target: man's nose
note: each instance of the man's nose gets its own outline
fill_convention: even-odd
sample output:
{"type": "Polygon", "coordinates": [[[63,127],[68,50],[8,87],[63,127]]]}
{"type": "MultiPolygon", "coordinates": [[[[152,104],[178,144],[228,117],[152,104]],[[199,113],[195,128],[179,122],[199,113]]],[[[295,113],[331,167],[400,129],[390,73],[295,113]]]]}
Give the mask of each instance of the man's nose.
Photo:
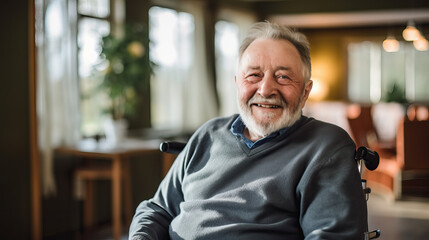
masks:
{"type": "Polygon", "coordinates": [[[258,89],[258,94],[259,94],[263,97],[268,98],[273,95],[277,94],[277,83],[273,77],[271,76],[265,76],[260,83],[260,85],[258,89]]]}

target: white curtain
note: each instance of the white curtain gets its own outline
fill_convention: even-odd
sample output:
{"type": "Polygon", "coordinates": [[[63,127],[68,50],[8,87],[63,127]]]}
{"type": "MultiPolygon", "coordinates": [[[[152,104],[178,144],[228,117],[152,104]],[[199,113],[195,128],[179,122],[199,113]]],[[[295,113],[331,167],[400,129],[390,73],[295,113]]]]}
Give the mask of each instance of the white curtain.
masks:
{"type": "Polygon", "coordinates": [[[55,148],[61,145],[72,145],[76,143],[80,140],[80,132],[79,125],[80,119],[79,96],[77,65],[76,25],[77,19],[76,0],[36,0],[36,31],[37,61],[37,104],[39,147],[41,157],[42,185],[43,193],[45,197],[55,195],[56,189],[54,170],[53,152],[55,148]]]}
{"type": "Polygon", "coordinates": [[[238,60],[239,36],[239,29],[236,24],[225,21],[218,21],[215,28],[216,30],[215,34],[216,64],[217,90],[219,97],[220,108],[219,108],[221,116],[227,116],[238,112],[238,107],[236,103],[236,87],[234,81],[234,77],[236,73],[236,68],[238,60]]]}
{"type": "Polygon", "coordinates": [[[193,131],[206,121],[218,115],[215,97],[215,89],[213,89],[213,77],[208,74],[208,66],[205,46],[204,31],[204,19],[203,14],[204,3],[194,2],[193,3],[181,5],[186,12],[179,12],[169,9],[157,7],[151,8],[149,14],[150,20],[151,58],[157,65],[154,70],[154,75],[151,80],[151,94],[152,124],[155,128],[188,131],[193,131]]]}
{"type": "Polygon", "coordinates": [[[185,100],[184,98],[185,113],[183,117],[183,129],[189,131],[194,130],[208,120],[218,115],[215,93],[216,89],[213,89],[213,84],[214,80],[213,76],[209,74],[208,63],[206,51],[204,25],[204,10],[203,12],[204,5],[200,4],[194,3],[190,9],[190,12],[194,15],[195,33],[194,56],[194,63],[190,69],[190,77],[186,79],[185,83],[184,94],[185,100]]]}
{"type": "Polygon", "coordinates": [[[234,78],[237,69],[239,45],[244,38],[248,29],[257,19],[253,14],[242,11],[229,9],[221,9],[218,13],[219,19],[224,19],[216,23],[215,41],[216,49],[216,64],[217,90],[219,98],[219,111],[220,116],[227,116],[238,112],[238,108],[236,96],[236,86],[234,82],[234,78]]]}

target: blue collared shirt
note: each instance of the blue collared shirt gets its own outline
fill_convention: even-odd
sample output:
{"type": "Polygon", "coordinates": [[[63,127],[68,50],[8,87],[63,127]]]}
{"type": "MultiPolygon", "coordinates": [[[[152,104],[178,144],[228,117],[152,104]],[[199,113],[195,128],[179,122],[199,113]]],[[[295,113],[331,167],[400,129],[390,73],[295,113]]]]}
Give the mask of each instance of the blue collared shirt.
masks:
{"type": "Polygon", "coordinates": [[[286,132],[290,127],[288,127],[284,128],[272,133],[269,135],[258,140],[254,142],[253,142],[247,138],[244,134],[245,127],[246,127],[240,116],[238,116],[231,126],[230,131],[236,136],[240,137],[245,143],[249,149],[253,149],[265,143],[286,132]]]}

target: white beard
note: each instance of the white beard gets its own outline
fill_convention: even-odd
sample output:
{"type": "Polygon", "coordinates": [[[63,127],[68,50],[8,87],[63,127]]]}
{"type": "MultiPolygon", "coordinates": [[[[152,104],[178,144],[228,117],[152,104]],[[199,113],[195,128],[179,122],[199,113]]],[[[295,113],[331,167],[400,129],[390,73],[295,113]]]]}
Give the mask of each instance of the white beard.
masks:
{"type": "MultiPolygon", "coordinates": [[[[264,98],[255,94],[246,104],[244,101],[240,101],[238,93],[239,112],[242,119],[248,130],[258,135],[258,136],[265,137],[276,131],[280,130],[280,129],[292,126],[301,116],[302,112],[300,107],[303,99],[304,94],[301,94],[298,104],[292,109],[289,109],[289,104],[282,99],[277,101],[271,98],[264,98]],[[252,116],[251,107],[251,103],[257,101],[262,101],[269,102],[275,102],[283,108],[282,115],[280,119],[276,121],[267,121],[267,123],[261,123],[256,121],[252,116]],[[280,100],[281,104],[278,104],[280,100]]],[[[270,119],[274,117],[271,114],[267,115],[267,119],[270,119]]]]}

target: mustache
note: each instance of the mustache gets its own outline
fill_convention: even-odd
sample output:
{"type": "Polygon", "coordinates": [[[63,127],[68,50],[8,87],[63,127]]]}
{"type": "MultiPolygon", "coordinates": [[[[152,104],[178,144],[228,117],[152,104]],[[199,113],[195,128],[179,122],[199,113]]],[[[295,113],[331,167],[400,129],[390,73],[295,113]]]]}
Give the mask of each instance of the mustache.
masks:
{"type": "Polygon", "coordinates": [[[282,107],[288,107],[288,103],[282,98],[279,96],[275,97],[271,97],[267,98],[261,96],[257,94],[254,94],[248,101],[248,106],[252,106],[250,105],[255,104],[261,103],[275,105],[282,107]]]}

